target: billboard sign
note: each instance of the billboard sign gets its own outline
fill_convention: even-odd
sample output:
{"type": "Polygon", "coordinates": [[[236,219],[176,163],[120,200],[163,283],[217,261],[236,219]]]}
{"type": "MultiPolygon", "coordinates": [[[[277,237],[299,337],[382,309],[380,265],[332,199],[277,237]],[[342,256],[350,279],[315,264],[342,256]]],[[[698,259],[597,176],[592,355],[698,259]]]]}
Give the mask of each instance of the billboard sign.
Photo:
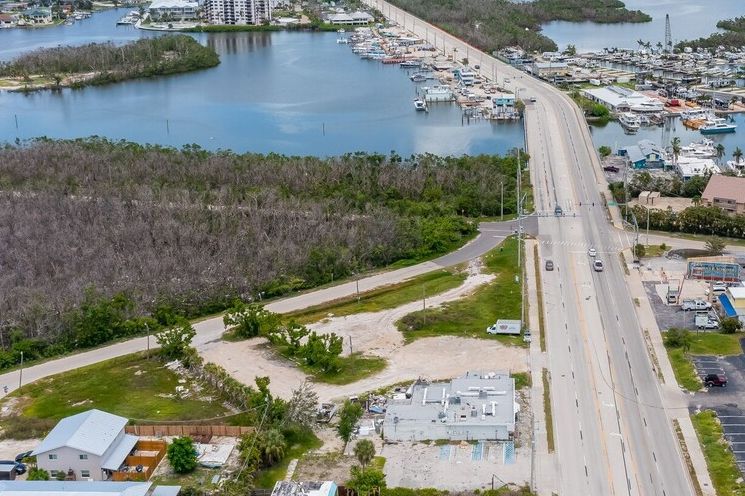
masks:
{"type": "Polygon", "coordinates": [[[739,272],[740,268],[739,264],[735,263],[700,261],[689,261],[687,274],[688,278],[712,281],[735,281],[739,280],[739,272]]]}

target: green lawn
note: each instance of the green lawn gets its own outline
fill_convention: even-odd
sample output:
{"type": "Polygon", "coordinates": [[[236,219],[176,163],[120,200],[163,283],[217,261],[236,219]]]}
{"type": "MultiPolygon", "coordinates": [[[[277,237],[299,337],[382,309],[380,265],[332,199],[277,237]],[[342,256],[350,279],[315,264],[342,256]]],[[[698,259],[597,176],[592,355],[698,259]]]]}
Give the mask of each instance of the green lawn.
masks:
{"type": "Polygon", "coordinates": [[[520,319],[520,284],[515,280],[519,272],[517,265],[517,240],[509,238],[485,256],[484,261],[487,271],[496,275],[496,280],[477,289],[468,297],[457,301],[445,303],[439,308],[411,313],[398,322],[398,327],[404,335],[406,342],[425,337],[448,335],[494,339],[517,346],[529,346],[518,336],[491,335],[486,333],[486,328],[492,325],[499,319],[520,319]]]}
{"type": "Polygon", "coordinates": [[[519,372],[511,374],[515,381],[515,389],[519,390],[521,389],[528,388],[532,386],[532,381],[531,376],[529,372],[519,372]]]}
{"type": "Polygon", "coordinates": [[[742,482],[742,476],[737,466],[735,458],[723,438],[722,429],[714,413],[710,411],[705,411],[691,416],[692,422],[705,456],[709,473],[718,496],[745,495],[745,486],[742,482]]]}
{"type": "Polygon", "coordinates": [[[691,361],[683,352],[680,348],[667,348],[669,358],[677,381],[679,385],[692,392],[698,391],[702,388],[702,384],[691,361]]]}
{"type": "Polygon", "coordinates": [[[264,470],[258,473],[255,479],[255,488],[261,488],[272,489],[278,480],[284,480],[289,463],[293,459],[300,459],[306,452],[320,448],[324,443],[312,433],[308,431],[286,430],[283,433],[287,442],[287,448],[285,452],[285,456],[282,461],[270,469],[264,470]]]}
{"type": "MultiPolygon", "coordinates": [[[[692,332],[692,343],[687,355],[738,355],[743,353],[738,340],[743,337],[744,333],[726,334],[715,332],[692,332]]],[[[680,348],[672,348],[666,347],[670,361],[678,383],[689,391],[699,391],[702,386],[695,368],[690,359],[680,348]]]]}
{"type": "Polygon", "coordinates": [[[333,314],[333,316],[342,316],[366,312],[376,312],[387,309],[395,308],[404,304],[421,299],[424,293],[429,297],[457,287],[467,278],[467,273],[454,273],[450,270],[443,269],[415,277],[398,284],[386,286],[370,291],[361,294],[359,301],[356,295],[337,300],[329,303],[289,313],[284,315],[286,320],[293,319],[302,324],[307,324],[319,321],[333,314]]]}
{"type": "Polygon", "coordinates": [[[319,382],[337,385],[343,385],[353,383],[376,373],[384,369],[387,363],[385,359],[379,357],[369,356],[364,356],[359,351],[351,355],[337,358],[338,370],[334,372],[324,372],[309,366],[300,365],[301,370],[313,376],[314,381],[319,382]]]}
{"type": "Polygon", "coordinates": [[[0,425],[15,437],[22,438],[38,435],[56,424],[61,418],[95,408],[145,423],[149,421],[194,420],[218,417],[229,413],[218,394],[205,385],[188,378],[186,382],[179,383],[180,376],[165,367],[164,363],[154,358],[147,360],[142,354],[136,353],[60,374],[23,386],[21,394],[17,390],[8,397],[21,397],[21,416],[2,418],[0,425]],[[191,390],[197,385],[202,388],[198,398],[191,396],[182,400],[172,396],[179,385],[191,390]]]}
{"type": "Polygon", "coordinates": [[[552,411],[550,395],[550,386],[548,376],[548,370],[543,367],[542,372],[543,395],[544,405],[545,422],[547,435],[547,448],[550,453],[554,452],[554,435],[553,428],[552,411]]]}

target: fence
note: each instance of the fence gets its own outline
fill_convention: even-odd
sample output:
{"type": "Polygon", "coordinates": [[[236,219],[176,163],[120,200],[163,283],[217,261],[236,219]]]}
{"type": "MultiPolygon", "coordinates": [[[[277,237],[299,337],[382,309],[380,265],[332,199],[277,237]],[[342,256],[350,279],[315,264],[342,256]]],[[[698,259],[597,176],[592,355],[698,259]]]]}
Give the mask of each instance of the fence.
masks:
{"type": "Polygon", "coordinates": [[[131,467],[142,466],[142,471],[138,472],[136,471],[114,472],[111,479],[118,482],[127,481],[148,481],[153,472],[165,455],[167,450],[167,444],[165,441],[153,440],[139,440],[134,448],[139,452],[155,452],[154,456],[142,454],[128,456],[125,460],[125,464],[131,467]]]}
{"type": "Polygon", "coordinates": [[[125,428],[126,433],[142,436],[154,437],[175,436],[219,436],[238,437],[244,434],[253,432],[253,427],[220,425],[193,425],[171,424],[141,425],[127,425],[125,428]]]}

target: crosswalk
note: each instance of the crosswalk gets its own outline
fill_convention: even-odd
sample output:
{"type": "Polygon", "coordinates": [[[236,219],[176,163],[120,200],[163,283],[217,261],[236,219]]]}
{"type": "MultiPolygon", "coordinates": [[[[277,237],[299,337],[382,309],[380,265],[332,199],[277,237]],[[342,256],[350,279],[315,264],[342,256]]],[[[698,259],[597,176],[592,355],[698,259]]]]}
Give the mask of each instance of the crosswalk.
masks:
{"type": "Polygon", "coordinates": [[[585,242],[554,241],[549,239],[543,239],[539,235],[539,243],[543,245],[552,246],[559,246],[569,248],[570,250],[574,249],[582,251],[586,251],[590,248],[595,248],[600,253],[616,253],[631,246],[630,244],[619,244],[617,243],[605,245],[595,245],[585,242]]]}

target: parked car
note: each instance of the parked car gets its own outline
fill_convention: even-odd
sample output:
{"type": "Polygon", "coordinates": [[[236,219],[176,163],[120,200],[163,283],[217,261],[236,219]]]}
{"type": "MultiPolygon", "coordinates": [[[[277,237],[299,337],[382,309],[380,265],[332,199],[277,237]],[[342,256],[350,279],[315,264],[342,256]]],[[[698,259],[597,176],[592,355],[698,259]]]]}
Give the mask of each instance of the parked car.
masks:
{"type": "Polygon", "coordinates": [[[596,272],[602,272],[603,270],[603,265],[602,261],[598,260],[595,260],[593,264],[593,267],[596,272]]]}
{"type": "MultiPolygon", "coordinates": [[[[713,289],[713,294],[715,295],[719,295],[724,294],[727,290],[727,286],[725,283],[717,282],[719,283],[714,283],[712,288],[711,289],[713,289]]],[[[705,293],[707,296],[710,294],[710,288],[706,288],[705,293]]]]}
{"type": "Polygon", "coordinates": [[[602,169],[607,172],[619,172],[619,168],[617,166],[609,165],[610,166],[606,166],[602,169]]]}
{"type": "Polygon", "coordinates": [[[549,259],[550,260],[546,260],[545,265],[545,270],[548,271],[553,271],[554,269],[554,265],[553,261],[549,259]]]}
{"type": "Polygon", "coordinates": [[[727,383],[727,377],[723,374],[707,374],[704,381],[707,387],[712,387],[716,386],[721,387],[726,387],[727,383]]]}
{"type": "Polygon", "coordinates": [[[712,307],[711,303],[707,302],[703,300],[684,300],[681,308],[683,311],[696,310],[708,310],[712,307]]]}
{"type": "Polygon", "coordinates": [[[588,255],[591,257],[596,257],[597,253],[596,249],[594,248],[590,248],[588,251],[588,255]]]}
{"type": "Polygon", "coordinates": [[[531,332],[529,329],[525,329],[524,331],[523,338],[525,342],[530,343],[531,341],[531,332]]]}
{"type": "Polygon", "coordinates": [[[696,326],[700,329],[704,329],[711,330],[718,329],[720,326],[718,321],[712,319],[708,319],[705,324],[703,324],[696,326]]]}
{"type": "Polygon", "coordinates": [[[33,450],[31,450],[18,454],[15,458],[15,462],[20,463],[26,458],[30,456],[33,452],[33,450]]]}

